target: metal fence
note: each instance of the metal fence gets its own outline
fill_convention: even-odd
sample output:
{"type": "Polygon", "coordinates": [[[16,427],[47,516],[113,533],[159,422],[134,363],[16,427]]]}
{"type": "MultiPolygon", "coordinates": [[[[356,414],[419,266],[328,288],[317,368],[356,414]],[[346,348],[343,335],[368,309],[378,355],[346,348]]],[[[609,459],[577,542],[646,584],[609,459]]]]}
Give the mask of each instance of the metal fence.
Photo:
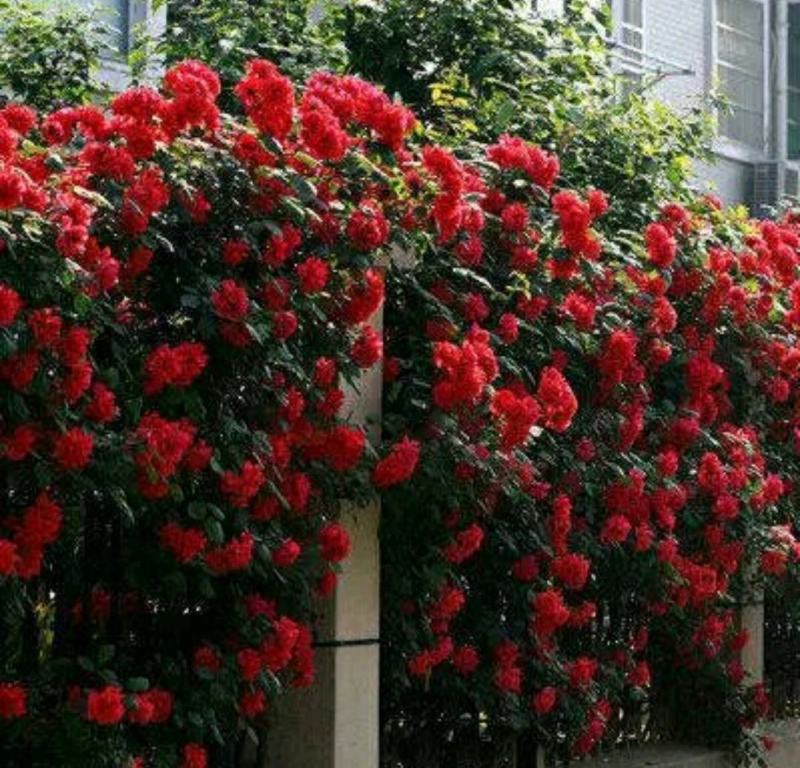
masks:
{"type": "Polygon", "coordinates": [[[765,598],[764,639],[764,677],[772,702],[772,716],[776,719],[794,718],[800,716],[800,589],[790,589],[779,596],[769,595],[765,598]]]}

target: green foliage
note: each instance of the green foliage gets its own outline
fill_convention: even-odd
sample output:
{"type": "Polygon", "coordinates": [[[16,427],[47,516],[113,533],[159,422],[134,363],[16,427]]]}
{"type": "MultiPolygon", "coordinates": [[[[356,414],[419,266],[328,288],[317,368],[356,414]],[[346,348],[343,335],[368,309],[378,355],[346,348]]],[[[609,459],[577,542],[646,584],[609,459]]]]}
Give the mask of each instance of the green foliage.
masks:
{"type": "Polygon", "coordinates": [[[15,97],[37,108],[45,109],[60,103],[84,103],[102,90],[95,77],[101,55],[108,50],[113,31],[110,20],[101,15],[97,10],[76,8],[65,4],[36,2],[32,0],[0,0],[0,85],[12,92],[15,97]]]}

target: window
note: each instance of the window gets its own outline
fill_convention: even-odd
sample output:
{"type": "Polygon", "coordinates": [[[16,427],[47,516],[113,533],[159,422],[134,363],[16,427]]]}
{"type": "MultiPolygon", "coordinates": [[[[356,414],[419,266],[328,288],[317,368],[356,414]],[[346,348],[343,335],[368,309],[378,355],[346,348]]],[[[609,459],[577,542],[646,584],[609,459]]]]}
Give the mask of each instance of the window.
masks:
{"type": "Polygon", "coordinates": [[[623,0],[622,5],[619,40],[624,47],[625,58],[630,59],[632,63],[641,63],[644,49],[644,0],[623,0]]]}
{"type": "Polygon", "coordinates": [[[645,43],[645,0],[614,0],[613,7],[616,32],[615,37],[617,44],[615,54],[621,72],[623,76],[623,88],[625,92],[636,90],[641,84],[643,73],[643,66],[645,43]]]}
{"type": "Polygon", "coordinates": [[[790,159],[800,159],[800,5],[792,4],[789,8],[788,73],[788,155],[790,159]]]}
{"type": "Polygon", "coordinates": [[[721,89],[729,101],[731,111],[720,114],[720,132],[723,136],[759,150],[763,150],[765,137],[766,92],[765,75],[765,40],[766,12],[763,0],[716,0],[716,72],[721,89]]]}

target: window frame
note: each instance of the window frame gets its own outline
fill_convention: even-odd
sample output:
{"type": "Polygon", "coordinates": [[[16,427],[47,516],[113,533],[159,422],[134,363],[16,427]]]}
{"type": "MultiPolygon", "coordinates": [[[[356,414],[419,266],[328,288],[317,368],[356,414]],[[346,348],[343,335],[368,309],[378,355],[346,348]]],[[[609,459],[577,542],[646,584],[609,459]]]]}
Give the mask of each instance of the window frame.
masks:
{"type": "MultiPolygon", "coordinates": [[[[732,137],[720,133],[717,143],[723,155],[742,160],[760,160],[767,156],[772,118],[772,95],[770,85],[771,64],[770,59],[772,42],[771,29],[771,2],[767,0],[745,0],[762,8],[761,56],[761,73],[762,115],[760,144],[756,146],[732,137]]],[[[719,87],[720,81],[719,30],[723,28],[756,41],[758,38],[720,22],[718,16],[718,0],[708,0],[709,8],[709,87],[719,87]]],[[[748,73],[740,67],[730,62],[723,62],[723,66],[730,70],[748,73]]],[[[758,114],[741,105],[731,101],[734,106],[751,114],[758,114]]]]}
{"type": "Polygon", "coordinates": [[[126,53],[130,52],[130,49],[134,42],[134,34],[138,25],[146,25],[150,22],[153,12],[151,0],[126,0],[127,4],[126,23],[126,40],[127,48],[126,53]]]}

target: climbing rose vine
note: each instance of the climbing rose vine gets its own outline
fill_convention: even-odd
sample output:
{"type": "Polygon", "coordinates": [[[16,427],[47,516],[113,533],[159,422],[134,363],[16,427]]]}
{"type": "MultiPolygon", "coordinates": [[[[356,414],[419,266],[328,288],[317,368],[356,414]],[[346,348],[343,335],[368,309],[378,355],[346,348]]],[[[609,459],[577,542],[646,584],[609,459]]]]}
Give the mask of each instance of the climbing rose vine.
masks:
{"type": "Polygon", "coordinates": [[[280,690],[311,685],[314,677],[313,620],[317,602],[335,591],[339,565],[350,553],[349,535],[337,520],[339,501],[368,499],[372,483],[389,488],[413,473],[415,444],[405,439],[368,464],[366,432],[348,418],[358,377],[382,359],[382,337],[369,325],[384,301],[384,279],[377,252],[392,239],[384,175],[371,156],[399,144],[415,123],[410,114],[367,83],[314,78],[296,106],[293,85],[266,61],[253,61],[236,89],[249,120],[240,124],[218,111],[219,79],[207,66],[188,60],[166,73],[161,91],[139,86],[116,96],[106,110],[86,105],[41,115],[12,104],[0,115],[0,236],[0,352],[2,469],[7,502],[0,520],[0,605],[4,630],[0,655],[0,749],[3,765],[199,766],[228,764],[246,727],[263,721],[280,690]],[[337,118],[328,104],[336,95],[352,112],[337,118]]]}
{"type": "Polygon", "coordinates": [[[756,223],[722,212],[713,200],[667,205],[644,232],[604,231],[612,201],[602,190],[565,188],[556,155],[512,136],[459,157],[438,146],[412,144],[415,116],[368,82],[319,72],[298,88],[267,61],[254,60],[235,89],[246,119],[219,113],[220,79],[207,66],[190,60],[167,71],[160,90],[138,86],[116,96],[107,107],[66,107],[46,116],[14,103],[0,110],[0,461],[7,502],[0,519],[0,755],[5,766],[200,767],[229,765],[284,689],[313,684],[315,619],[351,549],[338,505],[384,496],[384,719],[389,737],[414,705],[448,724],[476,715],[494,731],[529,731],[554,750],[581,755],[618,736],[621,713],[678,685],[692,687],[719,725],[713,736],[731,744],[767,710],[765,693],[747,682],[735,656],[747,640],[734,627],[733,606],[751,580],[790,577],[798,560],[791,511],[797,433],[798,228],[793,219],[756,223]],[[373,448],[351,411],[362,373],[382,363],[385,381],[385,442],[373,448]],[[384,334],[376,320],[388,294],[384,334]]]}
{"type": "Polygon", "coordinates": [[[764,686],[747,677],[739,656],[749,637],[737,625],[735,608],[753,599],[753,588],[795,578],[800,554],[795,521],[798,442],[798,218],[790,213],[777,222],[751,220],[712,197],[665,203],[642,232],[607,225],[615,201],[600,189],[568,190],[559,185],[558,158],[513,136],[456,156],[436,146],[423,148],[420,166],[406,168],[405,179],[434,197],[412,207],[406,219],[420,226],[413,269],[397,269],[389,276],[385,410],[388,437],[413,436],[422,446],[414,483],[383,495],[383,636],[390,645],[383,667],[384,742],[395,765],[424,764],[433,753],[443,765],[520,735],[567,759],[643,736],[691,739],[737,747],[743,761],[758,761],[762,744],[747,735],[770,707],[764,686]]]}

